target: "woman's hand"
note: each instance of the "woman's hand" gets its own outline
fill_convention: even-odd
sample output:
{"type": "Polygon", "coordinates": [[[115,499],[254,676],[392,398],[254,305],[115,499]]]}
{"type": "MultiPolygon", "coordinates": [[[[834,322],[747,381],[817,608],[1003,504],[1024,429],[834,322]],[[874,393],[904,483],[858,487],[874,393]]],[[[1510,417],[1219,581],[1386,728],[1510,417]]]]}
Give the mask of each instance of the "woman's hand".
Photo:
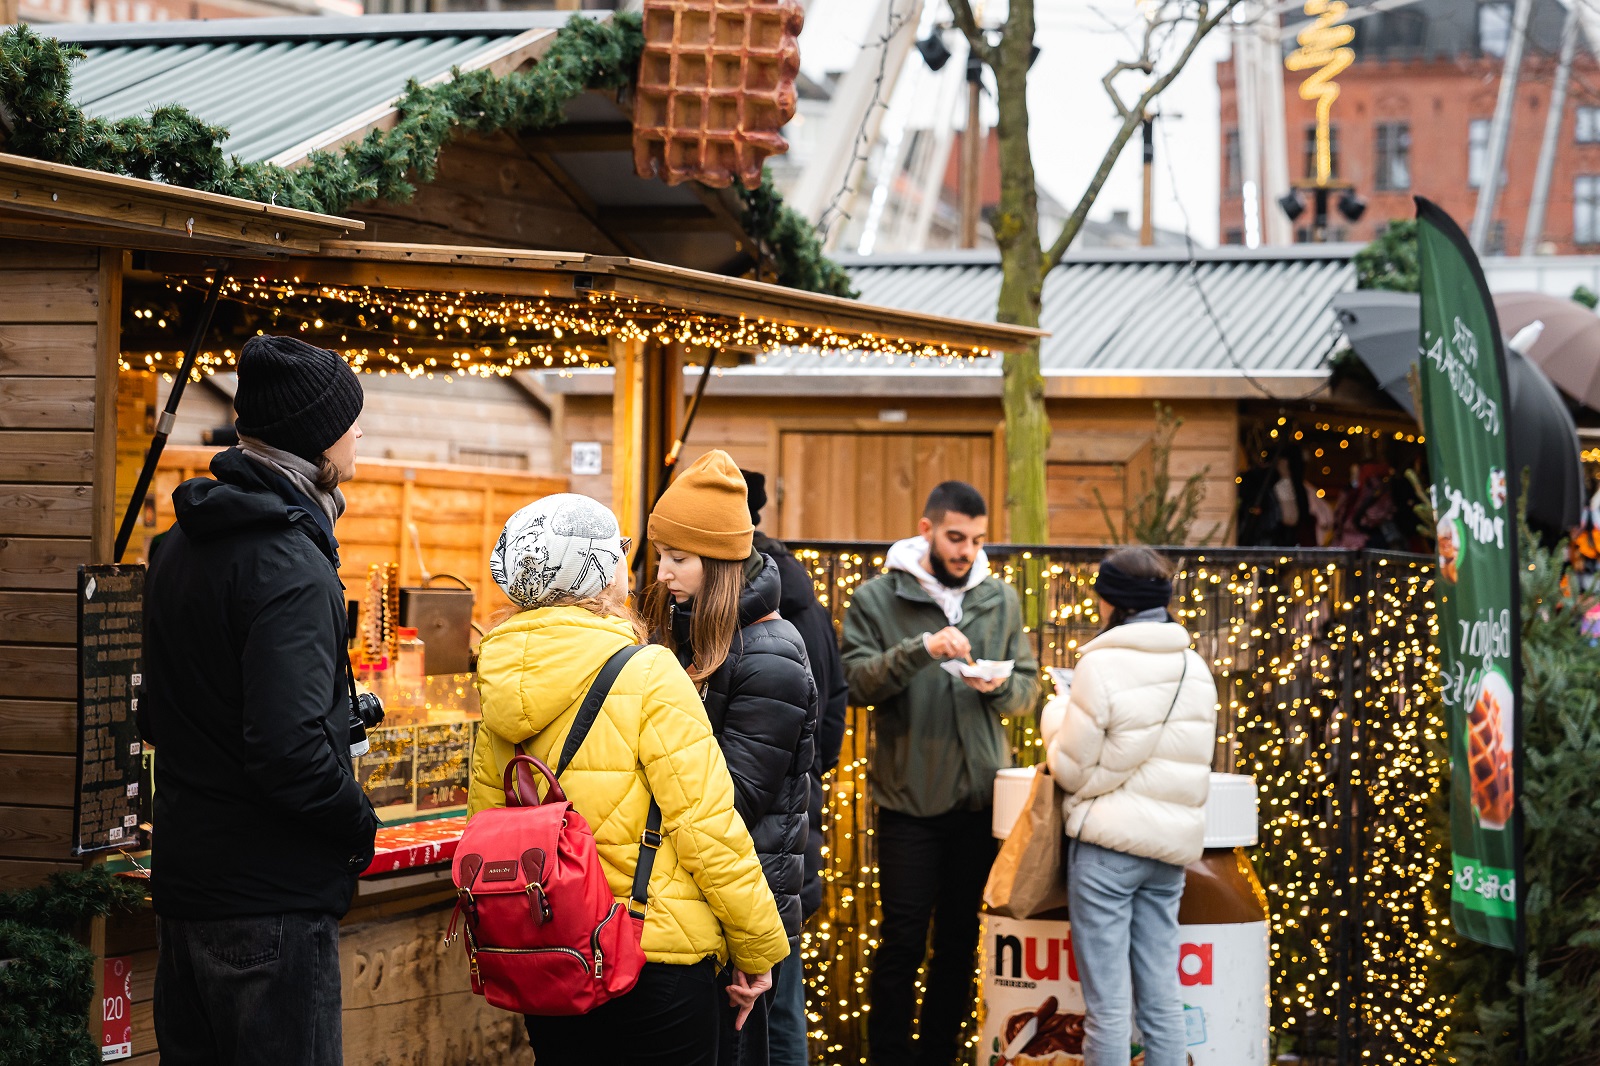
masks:
{"type": "Polygon", "coordinates": [[[741,1029],[757,1000],[772,987],[772,977],[770,971],[753,976],[741,970],[736,970],[728,992],[731,1005],[738,1009],[734,1025],[735,1030],[741,1029]]]}

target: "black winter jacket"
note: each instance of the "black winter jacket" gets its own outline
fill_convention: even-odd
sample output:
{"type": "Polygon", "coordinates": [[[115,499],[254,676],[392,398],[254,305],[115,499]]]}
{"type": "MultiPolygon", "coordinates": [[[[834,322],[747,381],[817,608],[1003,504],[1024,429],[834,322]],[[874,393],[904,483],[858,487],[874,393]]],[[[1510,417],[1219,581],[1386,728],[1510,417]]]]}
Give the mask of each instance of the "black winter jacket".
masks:
{"type": "Polygon", "coordinates": [[[838,765],[846,723],[848,688],[841,661],[838,638],[830,613],[818,602],[812,577],[784,544],[759,532],[755,534],[755,550],[771,557],[778,566],[781,582],[780,616],[794,624],[802,637],[819,698],[819,711],[812,777],[804,887],[802,893],[802,911],[807,918],[820,908],[822,896],[823,788],[821,779],[838,765]]]}
{"type": "MultiPolygon", "coordinates": [[[[773,616],[781,600],[778,568],[771,559],[756,552],[747,564],[747,586],[740,597],[740,625],[727,658],[704,684],[704,705],[735,784],[735,807],[748,828],[789,936],[799,936],[804,919],[800,897],[803,886],[818,701],[800,634],[790,622],[773,616]]],[[[687,667],[693,656],[688,640],[693,604],[674,605],[673,624],[679,659],[687,667]]]]}
{"type": "Polygon", "coordinates": [[[156,746],[152,890],[157,914],[176,919],[212,919],[291,911],[346,913],[358,874],[372,858],[377,817],[355,778],[348,753],[350,705],[344,666],[345,602],[337,570],[337,546],[325,516],[284,478],[234,449],[213,458],[210,478],[186,480],[173,493],[177,523],[155,549],[147,580],[144,623],[144,689],[138,712],[142,737],[156,746]]]}

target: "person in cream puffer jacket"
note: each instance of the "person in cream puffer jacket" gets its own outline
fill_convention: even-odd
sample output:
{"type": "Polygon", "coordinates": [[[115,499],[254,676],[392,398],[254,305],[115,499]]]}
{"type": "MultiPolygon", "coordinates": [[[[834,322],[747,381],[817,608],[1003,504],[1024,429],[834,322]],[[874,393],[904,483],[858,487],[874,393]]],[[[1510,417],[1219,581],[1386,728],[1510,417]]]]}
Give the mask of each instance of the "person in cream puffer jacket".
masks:
{"type": "Polygon", "coordinates": [[[1215,744],[1217,689],[1206,663],[1189,647],[1190,635],[1166,611],[1173,594],[1170,564],[1150,548],[1119,549],[1102,563],[1095,581],[1108,627],[1082,648],[1062,720],[1048,740],[1048,764],[1054,779],[1067,794],[1063,807],[1069,844],[1068,901],[1076,959],[1085,1002],[1084,1066],[1126,1066],[1134,1009],[1143,1040],[1145,1066],[1184,1066],[1186,1038],[1178,976],[1179,944],[1177,916],[1187,865],[1202,856],[1204,839],[1204,811],[1215,744]]]}
{"type": "Polygon", "coordinates": [[[1159,620],[1130,622],[1107,629],[1082,647],[1063,720],[1049,742],[1049,768],[1067,796],[1063,804],[1067,835],[1105,848],[1183,866],[1202,857],[1205,804],[1215,743],[1217,689],[1208,667],[1190,645],[1189,632],[1179,623],[1159,620]]]}
{"type": "MultiPolygon", "coordinates": [[[[582,1016],[527,1018],[530,1041],[540,1066],[593,1062],[596,1049],[626,1039],[628,1063],[655,1066],[710,1066],[716,1061],[719,1018],[718,970],[728,961],[751,978],[763,977],[790,953],[789,940],[748,831],[735,809],[733,782],[695,686],[667,648],[645,646],[621,669],[594,723],[560,780],[567,797],[590,824],[610,890],[620,903],[628,901],[652,796],[662,809],[662,839],[651,874],[642,943],[647,962],[634,989],[582,1016]]],[[[481,642],[477,681],[482,712],[469,789],[469,812],[504,805],[503,771],[518,746],[554,769],[585,695],[605,662],[620,649],[643,641],[644,634],[627,608],[627,550],[611,512],[589,497],[560,493],[522,509],[508,523],[490,563],[495,579],[522,610],[493,629],[481,642]]]]}

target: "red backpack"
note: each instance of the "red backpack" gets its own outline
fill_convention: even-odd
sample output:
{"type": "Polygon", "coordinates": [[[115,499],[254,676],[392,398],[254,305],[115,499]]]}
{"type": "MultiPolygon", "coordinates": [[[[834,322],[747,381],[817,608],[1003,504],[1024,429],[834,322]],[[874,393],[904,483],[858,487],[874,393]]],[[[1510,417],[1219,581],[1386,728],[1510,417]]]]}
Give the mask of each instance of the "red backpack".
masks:
{"type": "Polygon", "coordinates": [[[481,810],[469,820],[456,852],[452,874],[459,895],[446,940],[454,939],[457,920],[462,918],[473,991],[496,1007],[532,1016],[581,1015],[633,988],[645,959],[640,943],[651,870],[661,839],[661,808],[651,801],[628,908],[613,900],[589,824],[568,801],[558,782],[593,724],[618,673],[641,646],[630,646],[616,653],[603,666],[578,712],[554,774],[545,764],[519,750],[504,770],[505,808],[481,810]],[[530,770],[538,770],[549,784],[541,803],[530,770]]]}

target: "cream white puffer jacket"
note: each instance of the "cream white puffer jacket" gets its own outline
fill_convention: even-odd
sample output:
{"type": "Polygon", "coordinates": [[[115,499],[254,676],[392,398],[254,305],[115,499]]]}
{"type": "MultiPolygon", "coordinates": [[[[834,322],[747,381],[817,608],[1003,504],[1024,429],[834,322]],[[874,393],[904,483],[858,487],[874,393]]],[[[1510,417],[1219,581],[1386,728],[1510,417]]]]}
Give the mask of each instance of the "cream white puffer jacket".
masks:
{"type": "Polygon", "coordinates": [[[1199,860],[1203,850],[1205,805],[1215,744],[1217,688],[1205,661],[1189,648],[1190,636],[1183,625],[1171,622],[1132,622],[1107,630],[1084,646],[1071,686],[1068,704],[1060,726],[1048,740],[1048,764],[1055,780],[1068,795],[1063,805],[1067,835],[1105,848],[1179,865],[1199,860]]]}

